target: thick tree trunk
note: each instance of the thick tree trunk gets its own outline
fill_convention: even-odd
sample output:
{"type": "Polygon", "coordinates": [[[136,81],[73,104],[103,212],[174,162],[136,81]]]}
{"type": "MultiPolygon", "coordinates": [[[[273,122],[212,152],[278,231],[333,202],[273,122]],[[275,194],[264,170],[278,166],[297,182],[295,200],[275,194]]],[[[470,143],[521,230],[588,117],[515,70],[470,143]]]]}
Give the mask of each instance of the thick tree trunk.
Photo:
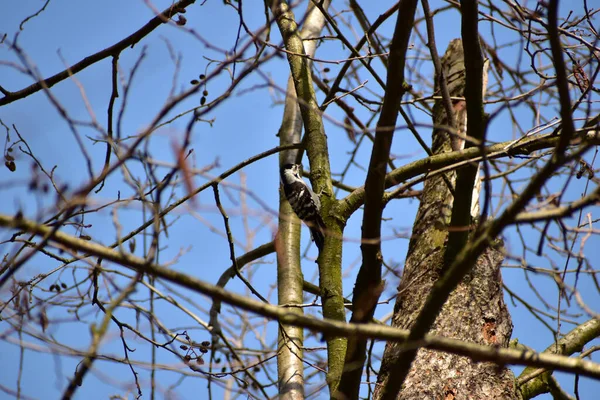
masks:
{"type": "MultiPolygon", "coordinates": [[[[410,329],[435,281],[439,278],[444,268],[444,255],[450,221],[456,173],[449,173],[444,176],[436,176],[426,180],[420,205],[414,225],[404,270],[395,306],[392,325],[399,328],[410,329]]],[[[504,303],[500,268],[504,255],[500,242],[497,247],[488,249],[446,302],[431,331],[434,334],[492,346],[507,347],[512,331],[511,319],[504,303]]],[[[517,399],[513,375],[509,370],[491,363],[478,363],[466,357],[421,349],[412,365],[411,370],[398,395],[398,399],[517,399]]],[[[453,40],[442,60],[442,68],[447,79],[450,97],[460,97],[464,96],[465,72],[461,40],[453,40]]],[[[402,348],[411,344],[387,343],[374,397],[380,398],[383,388],[395,377],[389,375],[390,368],[402,355],[402,348]]],[[[449,124],[442,102],[438,100],[435,105],[433,118],[434,126],[454,126],[461,134],[465,134],[466,114],[464,101],[453,100],[454,124],[449,124]]],[[[436,154],[452,151],[450,135],[444,130],[434,129],[432,151],[436,154]]]]}

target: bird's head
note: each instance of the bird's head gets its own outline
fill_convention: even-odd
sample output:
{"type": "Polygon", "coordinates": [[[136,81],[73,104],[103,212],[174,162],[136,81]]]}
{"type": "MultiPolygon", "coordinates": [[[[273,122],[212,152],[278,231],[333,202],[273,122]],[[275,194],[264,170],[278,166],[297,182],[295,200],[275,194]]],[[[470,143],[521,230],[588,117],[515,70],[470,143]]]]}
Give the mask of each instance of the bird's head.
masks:
{"type": "Polygon", "coordinates": [[[281,178],[283,182],[289,184],[295,181],[302,181],[300,174],[301,168],[301,164],[285,164],[281,169],[281,178]]]}

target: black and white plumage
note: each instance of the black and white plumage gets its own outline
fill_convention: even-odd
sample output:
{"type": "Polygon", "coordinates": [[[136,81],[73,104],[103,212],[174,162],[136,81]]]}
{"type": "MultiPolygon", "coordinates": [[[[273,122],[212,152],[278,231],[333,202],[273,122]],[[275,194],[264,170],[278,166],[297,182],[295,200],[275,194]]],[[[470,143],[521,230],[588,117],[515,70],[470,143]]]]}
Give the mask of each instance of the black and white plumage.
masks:
{"type": "Polygon", "coordinates": [[[296,214],[310,229],[313,240],[321,252],[325,238],[324,236],[325,226],[320,214],[321,205],[318,197],[301,177],[300,174],[301,165],[297,164],[285,164],[281,170],[281,180],[283,185],[284,193],[293,210],[296,214]]]}

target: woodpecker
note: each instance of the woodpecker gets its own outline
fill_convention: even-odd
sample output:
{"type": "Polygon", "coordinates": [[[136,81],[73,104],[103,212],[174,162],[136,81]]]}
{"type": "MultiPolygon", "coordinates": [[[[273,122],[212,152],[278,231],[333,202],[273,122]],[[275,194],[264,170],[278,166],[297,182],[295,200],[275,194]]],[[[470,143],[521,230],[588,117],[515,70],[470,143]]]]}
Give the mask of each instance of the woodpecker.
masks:
{"type": "Polygon", "coordinates": [[[300,176],[301,165],[297,164],[286,164],[281,169],[281,179],[285,195],[293,210],[300,219],[309,227],[313,239],[320,253],[324,244],[324,238],[325,226],[320,214],[321,205],[319,198],[300,176]]]}

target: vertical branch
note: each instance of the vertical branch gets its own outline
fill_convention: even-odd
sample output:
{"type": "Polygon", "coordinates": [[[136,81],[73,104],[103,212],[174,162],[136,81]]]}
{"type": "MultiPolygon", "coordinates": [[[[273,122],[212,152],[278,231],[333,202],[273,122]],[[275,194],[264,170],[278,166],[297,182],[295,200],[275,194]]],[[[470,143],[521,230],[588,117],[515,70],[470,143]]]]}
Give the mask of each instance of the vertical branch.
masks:
{"type": "MultiPolygon", "coordinates": [[[[277,273],[278,305],[287,305],[302,304],[303,298],[303,291],[302,287],[303,277],[300,261],[300,239],[301,223],[286,200],[284,195],[280,190],[279,226],[277,236],[275,240],[275,247],[277,251],[277,273]]],[[[303,328],[290,325],[281,324],[279,328],[277,361],[279,389],[279,394],[282,399],[304,399],[304,384],[303,345],[304,341],[303,328]]],[[[290,307],[288,312],[303,313],[302,308],[294,308],[290,307]]]]}
{"type": "MultiPolygon", "coordinates": [[[[430,9],[428,0],[421,0],[426,23],[428,46],[434,67],[436,80],[442,97],[442,104],[447,115],[448,124],[451,128],[455,128],[454,114],[450,94],[448,90],[447,77],[441,63],[437,50],[433,20],[433,15],[430,9]]],[[[459,146],[452,146],[454,150],[459,150],[459,146]]],[[[453,135],[453,143],[455,137],[453,135]]]]}
{"type": "Polygon", "coordinates": [[[575,132],[571,108],[571,104],[568,86],[568,82],[562,48],[558,28],[558,0],[550,0],[548,4],[548,25],[549,39],[551,48],[552,60],[555,68],[560,105],[560,112],[562,120],[562,128],[561,137],[555,151],[555,158],[562,158],[569,143],[575,132]]]}
{"type": "MultiPolygon", "coordinates": [[[[117,97],[119,97],[118,88],[118,67],[119,53],[112,57],[111,81],[112,91],[109,101],[107,113],[107,126],[106,149],[105,161],[104,164],[103,171],[105,171],[109,168],[112,149],[114,143],[113,139],[114,123],[113,124],[114,116],[114,105],[117,97]]],[[[94,193],[99,193],[103,187],[105,181],[103,180],[99,187],[94,193]]]]}
{"type": "MultiPolygon", "coordinates": [[[[382,261],[380,237],[381,237],[381,222],[384,205],[383,196],[385,185],[386,167],[388,160],[402,95],[405,93],[407,85],[404,81],[404,72],[406,61],[406,54],[413,25],[417,2],[416,0],[401,0],[393,37],[391,42],[386,87],[381,114],[378,122],[365,185],[365,206],[362,225],[362,242],[361,247],[363,261],[356,280],[353,295],[353,311],[351,322],[363,323],[371,320],[384,285],[381,279],[382,273],[381,269],[382,261]]],[[[366,339],[349,338],[344,371],[339,389],[340,397],[353,399],[358,397],[362,372],[366,354],[366,339]]]]}
{"type": "MultiPolygon", "coordinates": [[[[281,190],[280,192],[279,227],[276,240],[277,258],[277,272],[278,304],[290,306],[296,304],[303,304],[303,278],[300,259],[300,242],[301,224],[281,190]]],[[[279,394],[280,399],[304,399],[303,328],[291,325],[281,324],[279,329],[277,361],[278,370],[279,394]]],[[[292,74],[288,81],[282,124],[278,133],[281,146],[301,142],[302,124],[302,117],[292,74]]],[[[302,39],[318,37],[325,24],[325,19],[322,13],[310,2],[307,13],[300,35],[302,39]]],[[[280,166],[296,162],[297,150],[290,150],[279,153],[280,166]]],[[[310,56],[314,55],[316,48],[316,41],[311,40],[304,43],[304,51],[310,56]]],[[[290,308],[290,312],[303,313],[302,308],[290,308]]],[[[327,10],[329,0],[323,6],[327,10]]],[[[307,67],[311,68],[309,61],[307,67]]]]}
{"type": "MultiPolygon", "coordinates": [[[[314,192],[321,194],[322,215],[328,231],[324,248],[319,255],[319,280],[322,297],[323,317],[339,321],[345,321],[345,313],[342,286],[341,259],[343,223],[330,215],[334,200],[327,144],[322,118],[318,106],[313,85],[310,67],[294,16],[286,1],[267,1],[273,13],[282,36],[287,53],[287,57],[299,104],[306,137],[303,141],[305,143],[311,169],[311,181],[314,192]]],[[[327,381],[333,394],[337,387],[343,366],[343,361],[346,350],[346,338],[327,337],[328,372],[327,381]]]]}
{"type": "MultiPolygon", "coordinates": [[[[462,18],[461,23],[461,34],[463,43],[465,71],[465,93],[467,117],[467,133],[473,140],[465,143],[465,148],[474,147],[473,141],[484,147],[486,125],[483,106],[483,73],[484,62],[479,40],[478,23],[478,6],[476,0],[468,0],[461,3],[462,18]]],[[[455,195],[445,256],[446,264],[451,264],[457,253],[466,245],[471,227],[471,206],[473,189],[478,168],[477,164],[473,163],[466,166],[458,171],[457,175],[455,195]]]]}
{"type": "Polygon", "coordinates": [[[286,1],[270,1],[272,11],[275,16],[277,24],[283,38],[291,73],[299,104],[306,136],[307,151],[312,173],[311,180],[314,191],[318,193],[325,191],[330,196],[332,189],[329,175],[330,171],[327,145],[322,118],[319,111],[311,75],[310,63],[307,57],[294,15],[286,1]]]}

